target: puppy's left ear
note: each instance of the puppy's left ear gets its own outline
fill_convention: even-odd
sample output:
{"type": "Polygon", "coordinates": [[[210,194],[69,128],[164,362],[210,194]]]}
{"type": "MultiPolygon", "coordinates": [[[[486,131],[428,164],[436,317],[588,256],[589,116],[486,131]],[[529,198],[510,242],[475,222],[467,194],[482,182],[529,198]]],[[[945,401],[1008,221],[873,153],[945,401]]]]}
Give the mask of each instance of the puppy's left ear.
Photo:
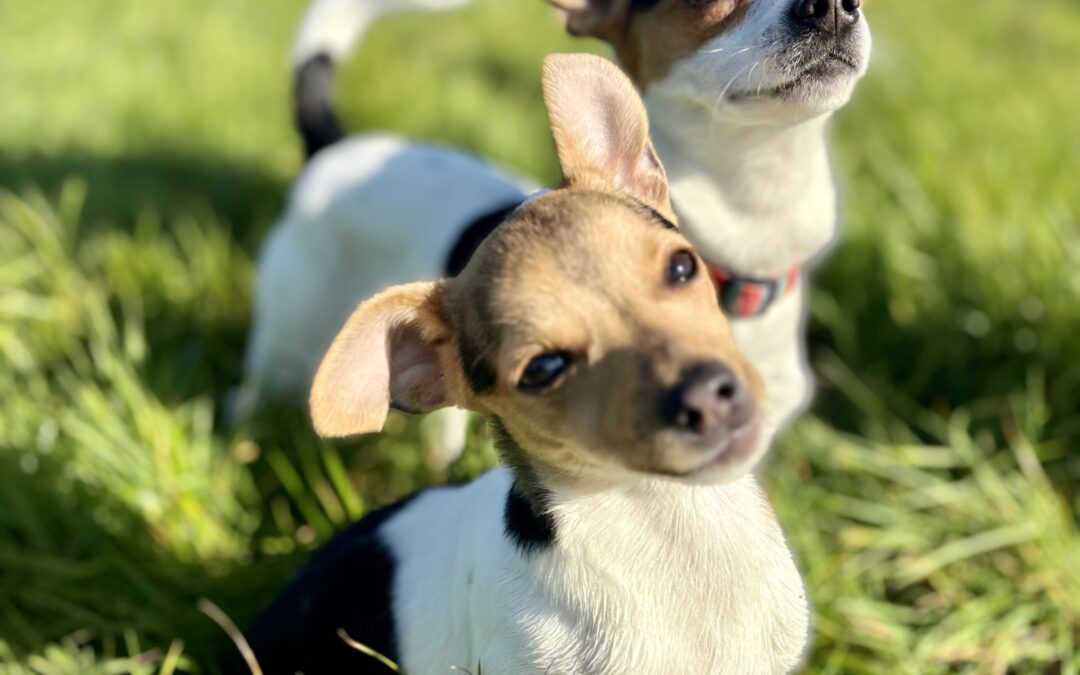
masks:
{"type": "Polygon", "coordinates": [[[565,183],[569,186],[606,191],[622,191],[651,207],[675,223],[675,217],[670,201],[666,173],[650,140],[647,115],[639,94],[627,76],[611,61],[597,56],[584,54],[554,54],[545,58],[543,65],[543,90],[565,183]]]}
{"type": "Polygon", "coordinates": [[[330,347],[317,372],[310,397],[311,414],[316,431],[322,436],[337,437],[380,431],[392,406],[407,412],[421,413],[462,403],[462,382],[459,361],[442,314],[443,287],[437,283],[415,283],[392,288],[366,301],[355,311],[330,347]]]}

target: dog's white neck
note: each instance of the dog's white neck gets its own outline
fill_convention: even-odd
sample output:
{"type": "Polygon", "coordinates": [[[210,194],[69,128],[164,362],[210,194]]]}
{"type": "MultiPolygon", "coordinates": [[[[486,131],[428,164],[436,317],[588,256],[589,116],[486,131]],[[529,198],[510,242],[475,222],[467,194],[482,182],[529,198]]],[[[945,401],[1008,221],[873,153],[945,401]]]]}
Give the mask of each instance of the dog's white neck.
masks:
{"type": "Polygon", "coordinates": [[[783,672],[796,662],[807,635],[807,610],[801,582],[772,511],[751,475],[725,486],[693,486],[657,479],[644,479],[586,493],[553,492],[549,504],[556,526],[555,543],[531,561],[528,572],[552,606],[551,623],[542,634],[563,645],[579,645],[566,672],[661,672],[760,673],[783,672]],[[575,634],[571,643],[559,640],[565,630],[575,634]]]}
{"type": "Polygon", "coordinates": [[[734,126],[719,113],[700,103],[651,91],[645,97],[651,120],[654,141],[669,176],[673,204],[680,218],[680,227],[709,260],[742,275],[777,276],[796,265],[802,265],[823,251],[835,236],[836,194],[826,143],[827,115],[792,125],[734,126]]]}

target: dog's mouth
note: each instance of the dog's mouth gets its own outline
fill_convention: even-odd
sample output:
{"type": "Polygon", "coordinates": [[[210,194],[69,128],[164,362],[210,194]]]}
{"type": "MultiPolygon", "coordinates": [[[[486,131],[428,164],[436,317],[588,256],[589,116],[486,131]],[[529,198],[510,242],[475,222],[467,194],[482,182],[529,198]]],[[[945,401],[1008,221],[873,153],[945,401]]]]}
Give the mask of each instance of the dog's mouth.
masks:
{"type": "Polygon", "coordinates": [[[797,69],[796,74],[778,84],[763,88],[753,89],[732,93],[729,98],[733,102],[782,98],[795,94],[800,90],[813,84],[855,74],[860,70],[860,66],[853,57],[841,51],[833,51],[797,69]]]}
{"type": "Polygon", "coordinates": [[[699,466],[685,473],[685,477],[691,478],[703,475],[715,469],[733,467],[744,463],[755,455],[761,443],[763,428],[760,421],[755,420],[743,426],[726,436],[713,446],[709,458],[699,466]]]}

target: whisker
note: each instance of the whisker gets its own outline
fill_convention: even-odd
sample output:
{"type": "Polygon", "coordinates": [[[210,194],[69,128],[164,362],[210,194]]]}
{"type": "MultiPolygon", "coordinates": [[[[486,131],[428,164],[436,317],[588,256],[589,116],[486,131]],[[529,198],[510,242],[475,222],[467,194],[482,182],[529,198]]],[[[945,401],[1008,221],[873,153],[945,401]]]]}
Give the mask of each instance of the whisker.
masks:
{"type": "Polygon", "coordinates": [[[740,68],[724,87],[721,91],[717,98],[714,110],[719,108],[730,89],[734,84],[744,73],[747,69],[752,67],[755,61],[740,68]]]}
{"type": "Polygon", "coordinates": [[[754,71],[759,67],[757,66],[763,65],[763,61],[759,60],[755,60],[747,75],[746,79],[747,87],[752,87],[751,82],[753,78],[754,71]]]}
{"type": "Polygon", "coordinates": [[[748,46],[746,47],[721,47],[710,49],[705,49],[704,47],[698,50],[698,53],[703,54],[708,54],[717,53],[725,51],[729,49],[736,49],[747,50],[756,49],[760,47],[754,46],[748,46]]]}
{"type": "MultiPolygon", "coordinates": [[[[756,93],[756,97],[760,98],[765,81],[764,72],[759,81],[758,87],[756,93]]],[[[777,61],[778,57],[778,53],[774,53],[768,57],[765,62],[767,64],[771,60],[777,61]]]]}

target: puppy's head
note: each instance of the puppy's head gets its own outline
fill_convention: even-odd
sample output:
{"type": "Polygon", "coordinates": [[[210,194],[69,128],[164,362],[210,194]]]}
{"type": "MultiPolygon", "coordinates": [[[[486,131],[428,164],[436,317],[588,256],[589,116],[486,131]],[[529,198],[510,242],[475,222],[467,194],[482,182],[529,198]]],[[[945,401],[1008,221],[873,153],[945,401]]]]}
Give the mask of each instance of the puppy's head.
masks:
{"type": "Polygon", "coordinates": [[[460,276],[439,282],[397,287],[361,305],[332,345],[316,377],[311,402],[316,429],[327,436],[379,431],[391,405],[419,413],[454,404],[490,415],[514,448],[512,459],[544,473],[577,479],[651,474],[702,482],[728,481],[746,473],[759,459],[769,441],[761,426],[763,399],[761,379],[736,349],[702,262],[675,226],[664,172],[649,141],[645,112],[631,82],[610,62],[593,56],[552,56],[544,64],[544,90],[566,185],[524,204],[484,242],[460,276]]]}
{"type": "Polygon", "coordinates": [[[596,36],[612,44],[621,62],[643,91],[712,107],[721,119],[737,122],[792,124],[836,110],[848,101],[856,83],[866,70],[870,48],[870,32],[861,12],[861,0],[550,0],[564,15],[568,30],[576,34],[596,36]]]}

